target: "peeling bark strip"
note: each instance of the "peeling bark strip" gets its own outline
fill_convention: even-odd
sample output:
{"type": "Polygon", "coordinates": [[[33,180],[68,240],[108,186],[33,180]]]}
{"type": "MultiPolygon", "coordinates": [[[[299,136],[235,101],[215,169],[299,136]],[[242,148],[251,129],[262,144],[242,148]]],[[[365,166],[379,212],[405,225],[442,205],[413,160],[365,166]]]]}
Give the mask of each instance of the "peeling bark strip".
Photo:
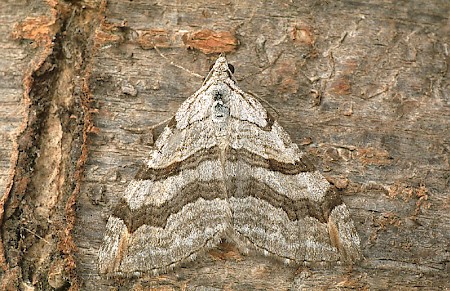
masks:
{"type": "Polygon", "coordinates": [[[232,33],[225,31],[218,32],[207,29],[203,30],[185,34],[182,38],[184,43],[187,47],[197,49],[201,51],[206,54],[217,53],[226,53],[234,51],[237,47],[239,43],[238,40],[232,33]]]}
{"type": "Polygon", "coordinates": [[[137,43],[144,49],[152,49],[155,47],[163,48],[167,48],[171,46],[172,45],[172,41],[171,41],[169,32],[163,29],[152,29],[148,30],[143,30],[140,34],[137,40],[137,43]]]}
{"type": "Polygon", "coordinates": [[[46,16],[29,18],[15,26],[12,36],[17,39],[30,39],[38,48],[38,54],[31,63],[24,77],[24,105],[27,109],[21,130],[17,136],[16,159],[8,189],[2,197],[0,223],[2,231],[1,236],[2,255],[1,262],[5,274],[0,286],[2,290],[17,290],[25,288],[36,288],[40,290],[61,289],[78,290],[80,285],[75,271],[76,265],[74,255],[76,248],[72,238],[72,231],[75,221],[75,205],[87,155],[87,134],[93,130],[91,103],[88,86],[90,70],[89,59],[91,46],[86,43],[96,24],[100,23],[101,17],[94,21],[86,21],[86,16],[82,13],[93,13],[96,17],[104,12],[106,2],[102,1],[97,10],[81,9],[79,6],[48,0],[51,17],[46,16]],[[84,83],[76,83],[77,76],[83,76],[84,83]]]}
{"type": "Polygon", "coordinates": [[[131,183],[108,221],[102,246],[99,253],[99,267],[102,274],[133,276],[143,273],[156,273],[165,272],[181,263],[192,260],[199,254],[217,246],[221,240],[233,241],[240,246],[246,245],[261,252],[289,262],[312,264],[319,262],[333,263],[337,262],[352,263],[361,258],[360,241],[346,206],[336,195],[333,187],[306,159],[279,124],[271,118],[258,101],[238,88],[226,59],[221,56],[217,60],[202,87],[183,103],[170,124],[156,142],[156,146],[145,166],[131,183]]]}

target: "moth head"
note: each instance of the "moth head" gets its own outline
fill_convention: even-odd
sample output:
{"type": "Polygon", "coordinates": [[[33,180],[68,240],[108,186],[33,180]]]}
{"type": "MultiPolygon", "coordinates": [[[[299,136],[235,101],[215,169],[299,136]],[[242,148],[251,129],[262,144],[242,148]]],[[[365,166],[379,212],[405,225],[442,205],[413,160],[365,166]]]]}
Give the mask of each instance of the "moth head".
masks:
{"type": "Polygon", "coordinates": [[[211,69],[218,72],[225,72],[229,70],[228,67],[228,63],[225,57],[226,56],[221,55],[216,61],[211,69]]]}
{"type": "Polygon", "coordinates": [[[217,77],[222,77],[220,76],[233,78],[234,70],[234,66],[228,63],[224,55],[222,54],[221,54],[214,64],[210,67],[210,75],[214,75],[217,77]]]}

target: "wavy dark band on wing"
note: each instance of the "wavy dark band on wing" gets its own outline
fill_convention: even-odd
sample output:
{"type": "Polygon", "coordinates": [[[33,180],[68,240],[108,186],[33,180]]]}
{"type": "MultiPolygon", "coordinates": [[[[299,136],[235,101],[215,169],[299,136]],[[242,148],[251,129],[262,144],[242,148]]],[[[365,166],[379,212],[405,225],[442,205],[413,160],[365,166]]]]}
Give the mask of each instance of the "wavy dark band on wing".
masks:
{"type": "Polygon", "coordinates": [[[113,212],[113,215],[123,220],[127,227],[129,232],[131,233],[144,224],[157,227],[165,227],[168,218],[171,214],[178,213],[184,205],[195,202],[200,198],[207,200],[212,200],[218,198],[226,199],[226,194],[221,191],[222,187],[222,181],[212,181],[202,182],[196,181],[185,185],[179,193],[172,199],[164,203],[160,206],[146,205],[134,210],[130,209],[126,201],[122,199],[117,205],[113,212]]]}
{"type": "MultiPolygon", "coordinates": [[[[289,175],[295,175],[302,172],[310,172],[315,170],[315,168],[311,162],[305,157],[301,157],[300,160],[295,163],[285,163],[272,159],[266,159],[245,149],[238,149],[228,148],[226,155],[227,160],[232,161],[243,161],[249,165],[263,168],[289,175]]],[[[210,148],[201,150],[188,157],[188,158],[182,161],[176,161],[164,168],[150,168],[145,165],[139,170],[135,177],[136,180],[149,180],[156,181],[179,174],[182,170],[192,169],[196,168],[202,162],[208,160],[215,160],[219,159],[220,149],[216,146],[210,148]]]]}
{"type": "Polygon", "coordinates": [[[237,149],[229,148],[227,155],[227,161],[233,162],[238,161],[242,161],[249,165],[264,168],[273,171],[279,172],[286,175],[294,175],[298,174],[302,172],[311,172],[315,170],[314,166],[306,157],[302,157],[294,163],[286,163],[278,161],[279,160],[269,158],[269,159],[264,158],[245,149],[237,149]]]}
{"type": "Polygon", "coordinates": [[[265,201],[274,207],[283,209],[283,210],[291,221],[302,219],[307,216],[315,218],[323,223],[327,222],[331,211],[343,202],[337,194],[335,187],[330,185],[330,187],[325,194],[325,198],[321,203],[307,199],[307,198],[295,200],[289,198],[284,195],[279,194],[266,184],[254,179],[242,179],[238,178],[231,178],[227,184],[227,188],[231,196],[238,198],[245,198],[251,196],[265,201]]]}
{"type": "Polygon", "coordinates": [[[166,167],[162,168],[150,168],[146,165],[143,165],[134,178],[137,180],[148,180],[157,181],[172,176],[179,174],[182,170],[197,168],[200,163],[204,161],[211,160],[218,160],[220,152],[218,147],[214,145],[214,147],[203,149],[194,153],[186,159],[182,161],[176,161],[166,167]]]}
{"type": "MultiPolygon", "coordinates": [[[[157,227],[165,227],[168,218],[171,214],[178,213],[187,204],[194,203],[200,198],[207,200],[212,200],[216,198],[221,198],[226,199],[226,194],[220,191],[223,187],[222,181],[214,181],[202,182],[196,181],[186,185],[174,198],[164,203],[160,206],[146,205],[132,211],[129,207],[125,200],[121,200],[114,210],[113,215],[123,220],[127,227],[129,232],[131,233],[144,224],[157,227]]],[[[313,217],[322,222],[326,222],[330,213],[333,208],[342,203],[332,187],[328,190],[325,200],[320,204],[314,201],[307,199],[303,199],[295,201],[287,197],[276,192],[268,186],[254,179],[248,179],[244,180],[236,178],[231,179],[227,182],[228,196],[239,198],[243,198],[251,196],[265,201],[275,207],[283,209],[287,214],[290,220],[294,221],[309,216],[313,217]]]]}

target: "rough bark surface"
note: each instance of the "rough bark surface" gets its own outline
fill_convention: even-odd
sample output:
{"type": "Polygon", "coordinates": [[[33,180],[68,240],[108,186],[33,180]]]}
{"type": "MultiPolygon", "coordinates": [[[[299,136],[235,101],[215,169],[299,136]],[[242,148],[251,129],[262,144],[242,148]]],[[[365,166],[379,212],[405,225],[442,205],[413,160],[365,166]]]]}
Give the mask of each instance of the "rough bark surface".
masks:
{"type": "Polygon", "coordinates": [[[355,289],[438,290],[450,288],[450,164],[450,80],[449,76],[450,4],[447,0],[421,1],[189,1],[110,1],[4,0],[0,2],[0,167],[1,206],[0,290],[140,290],[159,289],[244,290],[355,289]],[[202,80],[198,75],[205,75],[219,52],[226,52],[242,90],[259,96],[299,146],[310,155],[328,179],[341,190],[362,241],[364,260],[354,266],[311,269],[284,265],[270,259],[251,254],[244,256],[227,243],[195,261],[162,276],[133,279],[104,278],[97,274],[96,260],[107,217],[150,150],[163,122],[171,117],[183,100],[201,86],[202,80]]]}

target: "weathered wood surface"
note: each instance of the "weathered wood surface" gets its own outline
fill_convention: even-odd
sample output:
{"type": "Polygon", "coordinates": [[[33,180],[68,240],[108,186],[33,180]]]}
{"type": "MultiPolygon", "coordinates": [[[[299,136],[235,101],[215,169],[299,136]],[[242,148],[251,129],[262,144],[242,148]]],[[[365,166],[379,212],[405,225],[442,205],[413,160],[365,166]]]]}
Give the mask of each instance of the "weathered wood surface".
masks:
{"type": "Polygon", "coordinates": [[[450,197],[449,193],[450,89],[449,73],[450,5],[449,1],[372,1],[368,3],[349,1],[137,1],[36,1],[0,1],[0,129],[0,187],[5,190],[2,199],[2,236],[3,250],[1,281],[1,290],[50,290],[54,288],[88,290],[144,290],[155,286],[169,290],[194,288],[239,290],[270,289],[417,289],[438,290],[450,288],[450,197]],[[170,61],[200,75],[206,74],[218,51],[227,51],[241,88],[260,97],[299,146],[312,156],[319,169],[341,190],[361,238],[365,260],[355,266],[318,269],[297,268],[253,255],[244,256],[227,244],[192,263],[164,276],[131,280],[102,279],[97,273],[95,261],[109,212],[151,148],[158,131],[156,125],[171,117],[183,100],[201,85],[202,79],[172,65],[170,61]]]}

